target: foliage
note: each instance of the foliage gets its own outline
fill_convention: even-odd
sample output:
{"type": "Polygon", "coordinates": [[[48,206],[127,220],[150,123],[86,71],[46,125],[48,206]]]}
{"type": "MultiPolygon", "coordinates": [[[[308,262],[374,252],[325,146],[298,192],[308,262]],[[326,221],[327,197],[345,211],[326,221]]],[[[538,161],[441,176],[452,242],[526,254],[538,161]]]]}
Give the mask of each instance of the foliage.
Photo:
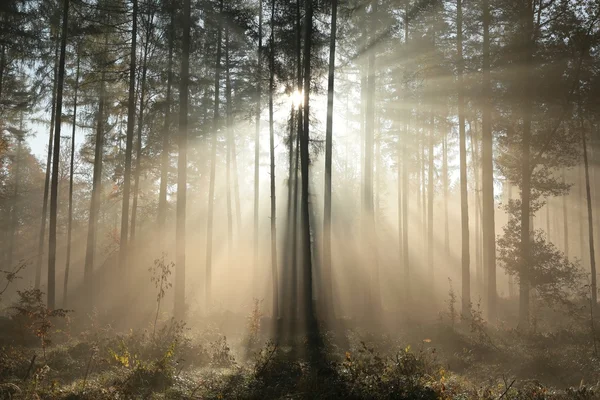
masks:
{"type": "Polygon", "coordinates": [[[50,339],[53,326],[52,319],[57,318],[66,318],[68,314],[72,310],[59,309],[49,310],[42,299],[44,293],[37,289],[28,289],[30,290],[18,291],[19,299],[17,303],[10,308],[13,310],[13,318],[24,320],[25,325],[28,330],[41,340],[41,344],[45,358],[46,353],[46,349],[51,343],[50,339]]]}

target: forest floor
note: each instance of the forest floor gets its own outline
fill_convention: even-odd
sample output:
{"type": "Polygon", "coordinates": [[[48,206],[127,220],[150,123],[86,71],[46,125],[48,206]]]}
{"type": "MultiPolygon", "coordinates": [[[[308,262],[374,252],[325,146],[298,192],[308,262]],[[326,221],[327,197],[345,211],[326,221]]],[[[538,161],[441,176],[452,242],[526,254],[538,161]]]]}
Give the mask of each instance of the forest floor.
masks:
{"type": "Polygon", "coordinates": [[[0,319],[0,399],[427,399],[600,399],[600,363],[589,328],[582,322],[538,333],[523,333],[501,326],[489,327],[475,312],[473,318],[462,320],[445,315],[430,321],[414,321],[401,325],[366,329],[351,321],[330,330],[323,329],[318,348],[306,349],[307,339],[299,336],[279,346],[269,340],[265,327],[268,321],[255,315],[250,317],[230,314],[227,318],[240,320],[245,329],[225,335],[222,318],[205,319],[188,326],[170,321],[159,321],[156,332],[152,323],[145,329],[118,330],[93,319],[78,329],[63,318],[46,330],[43,318],[34,324],[25,318],[0,319]]]}

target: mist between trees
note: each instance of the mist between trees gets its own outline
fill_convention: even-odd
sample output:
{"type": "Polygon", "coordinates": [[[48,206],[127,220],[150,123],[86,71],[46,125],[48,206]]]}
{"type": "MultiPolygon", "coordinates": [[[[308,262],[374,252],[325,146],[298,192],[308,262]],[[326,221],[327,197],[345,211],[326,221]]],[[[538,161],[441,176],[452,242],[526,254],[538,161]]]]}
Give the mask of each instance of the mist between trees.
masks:
{"type": "Polygon", "coordinates": [[[582,305],[593,315],[598,300],[594,248],[598,241],[600,127],[600,30],[598,1],[418,0],[319,1],[243,0],[87,0],[35,1],[5,0],[0,7],[0,221],[3,303],[11,303],[23,289],[41,289],[47,309],[72,309],[81,317],[95,310],[132,327],[156,317],[156,288],[160,286],[159,310],[181,321],[226,312],[245,313],[254,298],[259,299],[278,339],[297,332],[316,333],[320,324],[352,319],[383,327],[417,319],[433,320],[447,307],[448,291],[456,291],[457,313],[468,316],[479,303],[485,320],[493,325],[500,320],[527,332],[542,317],[537,308],[582,305]],[[29,146],[34,137],[47,142],[47,156],[35,158],[29,146]]]}

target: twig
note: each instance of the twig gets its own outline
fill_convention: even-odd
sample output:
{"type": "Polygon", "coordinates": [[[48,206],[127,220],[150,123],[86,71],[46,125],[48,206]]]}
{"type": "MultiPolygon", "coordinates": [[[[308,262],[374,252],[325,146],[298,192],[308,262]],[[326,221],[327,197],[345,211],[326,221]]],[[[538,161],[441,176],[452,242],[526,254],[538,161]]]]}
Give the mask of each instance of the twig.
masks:
{"type": "Polygon", "coordinates": [[[504,380],[504,381],[506,388],[506,389],[499,398],[498,400],[502,399],[508,392],[511,388],[515,382],[516,380],[517,379],[513,379],[511,383],[507,387],[506,382],[508,381],[504,380]]]}
{"type": "Polygon", "coordinates": [[[26,381],[29,377],[31,371],[34,365],[35,361],[35,360],[37,356],[34,354],[30,362],[30,364],[26,374],[23,380],[24,381],[26,381]]]}

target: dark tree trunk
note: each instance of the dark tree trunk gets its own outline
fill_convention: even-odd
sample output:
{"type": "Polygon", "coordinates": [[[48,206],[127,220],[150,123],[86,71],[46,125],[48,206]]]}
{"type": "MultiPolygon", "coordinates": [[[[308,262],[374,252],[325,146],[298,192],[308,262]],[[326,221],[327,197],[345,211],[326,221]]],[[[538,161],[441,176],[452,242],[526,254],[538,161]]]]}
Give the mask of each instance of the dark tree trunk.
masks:
{"type": "Polygon", "coordinates": [[[131,242],[135,244],[136,228],[139,192],[139,188],[141,169],[142,147],[142,135],[144,119],[143,120],[144,115],[146,87],[147,67],[147,63],[150,39],[152,31],[152,20],[153,16],[149,14],[148,21],[147,32],[144,45],[144,54],[142,62],[142,68],[140,96],[140,106],[137,130],[136,147],[135,172],[134,181],[133,196],[131,220],[130,237],[131,242]]]}
{"type": "Polygon", "coordinates": [[[585,130],[582,122],[581,133],[583,148],[583,154],[585,170],[585,179],[586,195],[588,219],[589,241],[590,264],[591,280],[591,293],[592,303],[595,307],[597,303],[597,280],[595,260],[594,241],[593,221],[592,204],[589,168],[588,162],[587,147],[585,130]]]}
{"type": "MultiPolygon", "coordinates": [[[[102,65],[102,71],[100,83],[99,102],[95,142],[95,149],[92,191],[88,221],[88,227],[84,275],[84,284],[87,294],[87,310],[92,312],[94,304],[93,274],[96,244],[98,214],[100,206],[101,182],[102,177],[103,157],[104,128],[105,120],[104,112],[106,100],[105,87],[105,71],[106,65],[102,65]]],[[[108,42],[108,36],[105,36],[105,48],[108,42]]]]}
{"type": "Polygon", "coordinates": [[[483,238],[483,253],[484,267],[487,278],[487,285],[485,289],[487,296],[487,311],[488,321],[496,321],[497,286],[496,281],[496,257],[495,234],[495,213],[493,176],[493,138],[491,117],[492,113],[492,100],[490,70],[490,15],[489,0],[483,0],[482,4],[483,12],[483,99],[482,122],[482,143],[481,158],[482,180],[482,207],[483,216],[482,220],[483,238]]]}
{"type": "Polygon", "coordinates": [[[271,25],[269,75],[269,122],[270,144],[270,194],[271,216],[270,226],[271,232],[271,253],[272,285],[273,319],[276,320],[279,316],[278,280],[277,257],[276,211],[275,164],[274,133],[273,107],[275,63],[274,61],[275,43],[274,44],[275,37],[274,33],[275,25],[275,0],[271,0],[271,25]]]}
{"type": "Polygon", "coordinates": [[[461,215],[462,247],[462,314],[466,316],[470,314],[470,264],[469,225],[468,204],[466,144],[464,91],[463,76],[463,66],[464,62],[463,58],[462,5],[462,0],[458,0],[457,5],[457,47],[458,59],[457,63],[458,75],[458,105],[459,127],[460,177],[461,215]]]}
{"type": "MultiPolygon", "coordinates": [[[[521,143],[522,170],[521,175],[521,229],[520,236],[521,242],[520,273],[520,285],[519,292],[520,296],[519,307],[519,328],[523,330],[527,330],[529,326],[529,304],[530,276],[529,272],[530,258],[530,244],[531,226],[530,222],[531,212],[530,208],[531,194],[531,162],[530,157],[531,131],[533,107],[533,98],[530,93],[531,89],[529,79],[526,80],[524,89],[523,122],[523,135],[521,143]]],[[[524,39],[526,51],[526,59],[524,60],[527,68],[532,68],[533,50],[533,6],[534,8],[533,0],[528,0],[524,11],[525,25],[524,39]]],[[[532,71],[527,71],[528,76],[531,76],[532,71]]]]}
{"type": "Polygon", "coordinates": [[[328,85],[327,106],[326,132],[325,155],[325,180],[324,203],[324,221],[323,262],[324,278],[323,291],[324,297],[325,313],[327,317],[333,317],[333,294],[332,275],[331,238],[331,218],[332,196],[332,144],[334,88],[335,62],[336,38],[337,12],[337,0],[332,0],[332,8],[330,37],[329,60],[328,85]]]}
{"type": "Polygon", "coordinates": [[[221,124],[219,112],[220,104],[220,81],[221,67],[222,45],[223,15],[223,0],[220,0],[219,7],[217,41],[217,54],[215,70],[215,89],[214,106],[211,147],[211,163],[208,202],[207,221],[206,273],[205,282],[205,306],[209,309],[211,302],[212,272],[212,253],[214,209],[215,178],[216,172],[217,139],[221,124]]]}
{"type": "Polygon", "coordinates": [[[57,34],[55,50],[55,59],[52,97],[50,129],[47,154],[44,188],[42,211],[41,222],[39,236],[37,258],[36,263],[35,288],[39,290],[41,282],[42,262],[44,251],[46,225],[47,221],[47,212],[52,161],[56,108],[56,99],[57,83],[59,56],[59,38],[57,34]]]}
{"type": "Polygon", "coordinates": [[[170,7],[170,21],[168,35],[168,57],[167,88],[165,104],[165,115],[162,140],[161,167],[161,173],[159,195],[158,214],[159,242],[164,248],[165,227],[166,223],[167,205],[167,192],[170,148],[169,141],[170,136],[171,100],[171,92],[173,80],[173,58],[174,36],[174,19],[175,9],[174,0],[171,0],[170,7]]]}
{"type": "Polygon", "coordinates": [[[230,45],[229,32],[229,25],[226,25],[225,30],[225,64],[226,86],[225,90],[226,104],[226,193],[227,223],[228,253],[230,258],[232,253],[233,231],[233,221],[231,191],[231,158],[233,138],[232,114],[232,93],[230,71],[230,58],[229,49],[230,45]]]}
{"type": "Polygon", "coordinates": [[[177,203],[176,214],[176,256],[174,312],[175,319],[179,320],[183,319],[186,310],[185,303],[185,278],[186,256],[186,216],[187,186],[187,145],[188,123],[188,102],[189,96],[188,92],[189,82],[189,61],[191,13],[191,0],[184,0],[183,7],[183,18],[182,22],[183,26],[181,69],[180,78],[179,101],[180,105],[179,116],[178,151],[177,203]]]}
{"type": "Polygon", "coordinates": [[[260,153],[260,132],[262,85],[262,42],[263,0],[259,0],[259,33],[258,42],[257,87],[256,114],[255,137],[255,144],[254,148],[255,152],[254,167],[254,201],[253,224],[253,257],[254,269],[253,273],[254,279],[254,290],[256,290],[257,281],[258,259],[259,255],[258,251],[259,211],[259,190],[260,186],[259,177],[260,153]]]}
{"type": "Polygon", "coordinates": [[[68,285],[70,265],[71,255],[73,204],[74,157],[75,153],[75,138],[77,119],[77,108],[80,68],[80,61],[79,44],[77,47],[77,58],[75,84],[74,93],[73,116],[71,141],[70,164],[69,187],[68,225],[67,232],[67,249],[63,291],[63,308],[67,308],[68,294],[68,285]]]}
{"type": "Polygon", "coordinates": [[[302,183],[301,204],[302,244],[303,276],[303,285],[304,315],[306,319],[306,325],[310,340],[316,340],[315,336],[317,327],[313,299],[313,290],[311,236],[309,214],[309,146],[310,138],[309,134],[310,110],[309,106],[311,73],[311,62],[312,22],[313,7],[312,0],[305,0],[305,29],[304,52],[304,80],[303,131],[300,143],[302,183]]]}
{"type": "Polygon", "coordinates": [[[62,119],[62,110],[63,94],[65,71],[66,45],[68,33],[68,22],[69,0],[63,0],[63,7],[60,57],[58,71],[56,109],[53,152],[53,163],[50,199],[49,249],[48,258],[48,290],[47,307],[52,311],[55,307],[55,284],[56,248],[57,226],[58,190],[60,147],[60,138],[62,119]]]}
{"type": "Polygon", "coordinates": [[[125,162],[124,174],[123,193],[121,220],[121,228],[119,257],[119,264],[121,268],[126,268],[128,260],[128,244],[129,222],[129,205],[131,185],[131,168],[132,160],[133,140],[135,124],[136,104],[135,84],[136,78],[137,37],[138,0],[132,0],[133,4],[131,42],[129,74],[129,86],[128,113],[126,137],[125,162]]]}

